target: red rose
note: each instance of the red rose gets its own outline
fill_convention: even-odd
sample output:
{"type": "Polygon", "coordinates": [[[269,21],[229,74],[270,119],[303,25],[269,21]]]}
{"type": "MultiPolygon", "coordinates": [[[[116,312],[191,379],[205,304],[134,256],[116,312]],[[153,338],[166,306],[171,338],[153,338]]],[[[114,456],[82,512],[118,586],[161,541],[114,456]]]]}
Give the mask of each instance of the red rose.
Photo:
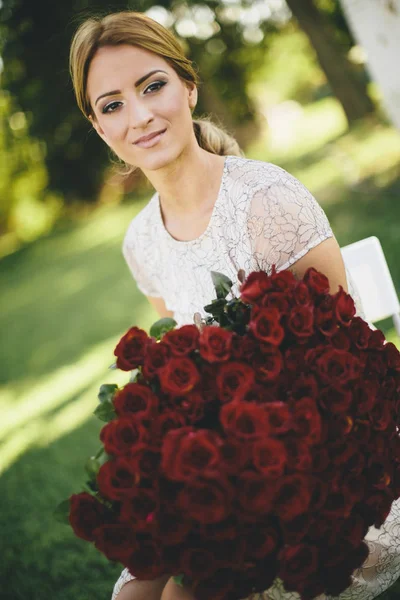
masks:
{"type": "Polygon", "coordinates": [[[368,523],[373,524],[376,528],[380,528],[388,516],[394,499],[393,493],[387,489],[380,490],[377,490],[369,495],[362,503],[362,515],[366,517],[368,523]]]}
{"type": "Polygon", "coordinates": [[[293,289],[297,285],[297,281],[294,275],[291,271],[287,269],[277,272],[273,266],[273,271],[270,279],[273,289],[284,292],[288,292],[293,289]]]}
{"type": "Polygon", "coordinates": [[[241,394],[236,396],[239,401],[248,402],[252,402],[261,405],[276,401],[276,390],[274,386],[263,385],[256,383],[247,389],[241,394]]]}
{"type": "Polygon", "coordinates": [[[369,349],[378,350],[383,350],[385,343],[385,337],[381,330],[377,329],[378,330],[371,330],[371,333],[368,340],[368,347],[369,349]]]}
{"type": "Polygon", "coordinates": [[[350,339],[355,346],[360,349],[364,349],[368,347],[369,341],[372,331],[369,326],[364,320],[359,317],[354,317],[351,322],[349,327],[347,333],[350,339]]]}
{"type": "Polygon", "coordinates": [[[372,410],[378,400],[378,396],[379,386],[378,382],[373,380],[366,380],[358,382],[354,389],[353,387],[354,402],[354,406],[356,410],[359,415],[369,415],[371,410],[372,410]]]}
{"type": "Polygon", "coordinates": [[[154,522],[154,514],[159,508],[158,493],[151,488],[143,488],[135,486],[131,496],[123,501],[120,513],[121,520],[128,523],[133,523],[136,529],[141,529],[146,528],[146,524],[152,526],[154,522]]]}
{"type": "Polygon", "coordinates": [[[178,495],[177,502],[177,507],[184,513],[201,524],[207,524],[216,523],[227,518],[231,511],[231,504],[233,497],[233,491],[228,481],[222,478],[216,479],[206,479],[198,478],[192,480],[185,485],[178,495]]]}
{"type": "Polygon", "coordinates": [[[256,380],[262,383],[270,382],[276,379],[282,371],[283,365],[283,358],[281,352],[275,347],[269,347],[269,348],[256,356],[253,360],[253,365],[255,369],[256,380]]]}
{"type": "Polygon", "coordinates": [[[356,308],[352,297],[343,290],[342,286],[339,286],[339,290],[333,297],[335,308],[335,314],[338,321],[343,325],[348,326],[356,313],[356,308]]]}
{"type": "Polygon", "coordinates": [[[280,542],[280,533],[275,524],[271,520],[271,523],[261,525],[250,525],[245,534],[246,550],[246,555],[247,555],[258,560],[263,560],[265,557],[277,552],[280,542]]]}
{"type": "Polygon", "coordinates": [[[276,479],[268,480],[263,476],[253,471],[244,471],[239,476],[237,486],[237,499],[240,505],[241,510],[248,518],[251,521],[257,520],[260,515],[266,515],[271,511],[278,483],[276,479]]]}
{"type": "Polygon", "coordinates": [[[315,269],[311,267],[306,272],[303,278],[304,283],[306,284],[310,291],[317,295],[328,294],[330,287],[328,278],[324,275],[315,269]]]}
{"type": "Polygon", "coordinates": [[[324,515],[333,518],[348,518],[355,504],[355,499],[349,492],[345,484],[342,483],[340,490],[332,490],[328,495],[322,510],[324,515]]]}
{"type": "Polygon", "coordinates": [[[391,407],[387,402],[377,402],[371,411],[369,416],[373,429],[382,431],[386,431],[392,424],[394,425],[392,412],[391,407]]]}
{"type": "Polygon", "coordinates": [[[272,309],[273,308],[279,311],[282,315],[288,313],[290,309],[289,301],[285,292],[268,292],[261,301],[260,306],[264,308],[268,308],[272,309]]]}
{"type": "Polygon", "coordinates": [[[305,368],[306,364],[306,355],[303,347],[299,346],[294,346],[285,351],[284,357],[285,365],[287,370],[296,374],[300,372],[305,368]]]}
{"type": "Polygon", "coordinates": [[[309,506],[312,495],[312,488],[309,478],[300,474],[294,474],[283,477],[278,483],[278,489],[276,494],[274,503],[278,514],[282,521],[289,521],[299,516],[307,511],[309,506]]]}
{"type": "Polygon", "coordinates": [[[211,547],[204,546],[202,547],[188,547],[183,550],[181,559],[182,571],[187,576],[194,580],[202,579],[206,578],[216,571],[216,562],[214,554],[212,551],[211,547]]]}
{"type": "Polygon", "coordinates": [[[191,525],[191,521],[183,518],[181,513],[170,511],[167,506],[166,512],[162,512],[158,515],[157,522],[157,533],[163,544],[170,545],[181,544],[189,533],[191,525]]]}
{"type": "Polygon", "coordinates": [[[278,435],[286,433],[291,427],[291,414],[289,408],[285,402],[270,402],[263,405],[264,412],[268,426],[268,431],[273,435],[278,435]]]}
{"type": "Polygon", "coordinates": [[[291,394],[293,399],[298,400],[304,397],[316,399],[319,391],[317,381],[313,375],[309,374],[300,373],[293,383],[291,390],[291,394]]]}
{"type": "Polygon", "coordinates": [[[388,368],[387,360],[384,352],[378,351],[370,351],[367,356],[366,371],[369,375],[376,373],[378,376],[383,377],[386,375],[388,368]]]}
{"type": "Polygon", "coordinates": [[[264,308],[259,310],[255,311],[250,321],[249,328],[253,335],[259,340],[272,345],[279,346],[284,337],[284,330],[280,323],[280,313],[275,309],[264,308]]]}
{"type": "Polygon", "coordinates": [[[203,359],[211,363],[225,361],[229,359],[231,354],[232,340],[233,335],[232,332],[220,327],[208,326],[203,328],[200,339],[200,354],[203,359]]]}
{"type": "Polygon", "coordinates": [[[319,301],[315,308],[314,316],[317,329],[322,332],[325,336],[330,337],[334,335],[337,332],[338,326],[335,310],[334,300],[331,295],[326,295],[319,301]]]}
{"type": "Polygon", "coordinates": [[[282,579],[287,590],[297,589],[297,584],[305,580],[314,578],[318,567],[318,557],[317,548],[313,546],[304,544],[284,546],[279,556],[279,561],[280,567],[278,576],[282,579]]]}
{"type": "Polygon", "coordinates": [[[150,479],[154,479],[158,476],[158,472],[161,456],[159,450],[146,444],[136,444],[136,445],[129,455],[129,459],[132,467],[136,473],[137,473],[142,477],[150,479]]]}
{"type": "Polygon", "coordinates": [[[168,410],[157,416],[156,420],[152,423],[152,427],[153,433],[155,439],[164,438],[170,430],[179,429],[187,425],[187,420],[183,413],[178,413],[174,410],[168,410]]]}
{"type": "Polygon", "coordinates": [[[271,284],[269,276],[263,271],[259,271],[257,272],[253,272],[247,277],[245,281],[240,288],[241,300],[245,303],[253,304],[258,302],[270,288],[271,284]]]}
{"type": "Polygon", "coordinates": [[[288,328],[300,341],[311,336],[314,332],[314,321],[313,308],[308,306],[294,306],[289,314],[287,325],[288,328]]]}
{"type": "Polygon", "coordinates": [[[188,423],[193,424],[200,420],[204,416],[206,400],[199,391],[193,390],[193,391],[183,396],[174,396],[169,403],[169,407],[174,411],[182,414],[188,423]]]}
{"type": "Polygon", "coordinates": [[[170,347],[162,341],[158,342],[148,346],[145,357],[142,372],[146,379],[151,379],[160,369],[166,365],[171,354],[170,347]]]}
{"type": "Polygon", "coordinates": [[[219,369],[216,380],[218,395],[221,402],[225,403],[230,401],[238,394],[244,393],[248,389],[250,388],[254,380],[254,372],[252,368],[246,364],[240,362],[233,361],[222,364],[219,369]]]}
{"type": "Polygon", "coordinates": [[[135,492],[135,486],[139,479],[139,477],[129,460],[125,457],[117,457],[116,459],[107,462],[101,466],[97,476],[97,480],[100,490],[104,497],[113,500],[122,500],[133,496],[135,492]]]}
{"type": "Polygon", "coordinates": [[[118,368],[125,371],[129,371],[143,365],[147,348],[153,343],[153,339],[149,337],[145,331],[136,327],[132,327],[128,331],[119,341],[114,351],[114,354],[117,358],[116,364],[118,368]]]}
{"type": "Polygon", "coordinates": [[[197,477],[203,473],[208,472],[217,471],[220,465],[221,458],[219,447],[222,443],[221,439],[216,432],[205,430],[195,430],[192,428],[187,427],[182,429],[169,432],[165,437],[162,450],[162,470],[168,478],[175,480],[184,480],[191,477],[197,477]]]}
{"type": "Polygon", "coordinates": [[[160,383],[163,392],[173,395],[181,395],[190,392],[198,383],[200,379],[198,370],[194,362],[188,358],[184,357],[182,358],[172,358],[159,372],[160,383]]]}
{"type": "Polygon", "coordinates": [[[321,419],[315,400],[305,397],[295,403],[293,419],[295,431],[305,439],[307,443],[316,444],[320,442],[321,436],[321,419]]]}
{"type": "Polygon", "coordinates": [[[150,538],[146,541],[141,541],[133,550],[124,564],[136,578],[146,580],[152,580],[164,574],[164,566],[162,561],[161,550],[160,546],[158,542],[150,538]]]}
{"type": "Polygon", "coordinates": [[[387,360],[388,366],[396,371],[400,371],[400,353],[396,346],[391,342],[387,342],[384,347],[384,354],[387,360]]]}
{"type": "Polygon", "coordinates": [[[259,343],[253,338],[247,335],[243,336],[238,335],[234,333],[232,338],[231,355],[233,360],[239,361],[244,360],[251,363],[253,356],[257,355],[259,351],[259,343]]]}
{"type": "Polygon", "coordinates": [[[149,433],[140,418],[133,416],[131,417],[121,417],[106,424],[102,429],[100,433],[100,438],[104,445],[106,453],[112,455],[120,455],[129,453],[137,443],[148,440],[149,433]]]}
{"type": "Polygon", "coordinates": [[[70,504],[69,521],[76,536],[88,541],[93,541],[95,537],[94,533],[97,528],[111,522],[110,511],[98,500],[93,496],[85,492],[72,495],[69,500],[70,504]]]}
{"type": "Polygon", "coordinates": [[[347,352],[328,347],[320,356],[316,361],[316,369],[322,380],[331,383],[335,383],[336,386],[344,385],[359,375],[359,362],[355,356],[347,352]]]}
{"type": "Polygon", "coordinates": [[[292,295],[295,304],[301,306],[310,306],[312,303],[312,299],[308,287],[303,281],[299,281],[293,290],[292,295]]]}
{"type": "Polygon", "coordinates": [[[351,329],[354,322],[354,318],[352,322],[349,327],[350,328],[345,329],[341,328],[342,329],[337,329],[336,333],[331,337],[331,345],[340,350],[348,351],[351,346],[351,335],[349,330],[351,329]]]}
{"type": "Polygon", "coordinates": [[[121,389],[117,391],[113,398],[113,402],[116,412],[120,416],[127,416],[139,413],[142,416],[149,416],[157,410],[158,400],[149,387],[139,383],[129,383],[121,389]]]}
{"type": "Polygon", "coordinates": [[[233,436],[239,440],[247,441],[262,438],[268,433],[267,419],[264,407],[258,405],[253,403],[231,402],[223,406],[220,412],[220,422],[226,433],[233,436]]]}
{"type": "Polygon", "coordinates": [[[108,560],[122,562],[129,556],[136,544],[135,530],[126,523],[120,524],[105,525],[95,530],[95,539],[94,539],[96,548],[104,554],[108,560]]]}
{"type": "Polygon", "coordinates": [[[246,444],[234,438],[229,438],[231,439],[224,440],[220,448],[221,456],[221,470],[229,475],[235,476],[239,470],[243,468],[248,460],[250,450],[246,444]]]}
{"type": "Polygon", "coordinates": [[[353,399],[353,395],[350,391],[343,389],[331,386],[321,390],[318,399],[320,406],[329,411],[333,413],[344,413],[348,411],[352,403],[353,399]]]}
{"type": "Polygon", "coordinates": [[[180,357],[185,356],[194,350],[198,348],[198,344],[200,332],[195,324],[191,325],[185,325],[173,330],[169,331],[163,336],[162,341],[169,346],[172,354],[174,356],[180,357]]]}
{"type": "Polygon", "coordinates": [[[252,461],[256,469],[266,477],[273,478],[278,478],[283,474],[286,464],[286,452],[285,445],[279,440],[272,438],[264,438],[266,439],[257,440],[252,446],[252,461]]]}
{"type": "Polygon", "coordinates": [[[287,463],[290,470],[303,471],[309,471],[312,465],[312,459],[309,445],[302,439],[293,437],[285,439],[285,443],[287,455],[287,463]]]}

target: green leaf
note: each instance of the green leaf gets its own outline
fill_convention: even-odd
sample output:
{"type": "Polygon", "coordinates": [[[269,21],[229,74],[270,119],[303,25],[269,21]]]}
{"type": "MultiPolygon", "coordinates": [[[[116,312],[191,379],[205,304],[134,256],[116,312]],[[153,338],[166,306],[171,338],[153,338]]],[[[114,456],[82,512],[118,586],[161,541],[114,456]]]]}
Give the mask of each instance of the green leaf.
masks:
{"type": "Polygon", "coordinates": [[[97,406],[94,412],[94,416],[95,415],[102,421],[108,422],[114,419],[116,416],[115,410],[111,400],[105,400],[97,406]]]}
{"type": "Polygon", "coordinates": [[[176,584],[182,587],[183,587],[184,583],[183,582],[184,578],[184,574],[180,574],[180,575],[173,576],[173,579],[176,584]]]}
{"type": "Polygon", "coordinates": [[[99,390],[98,397],[100,403],[111,401],[115,393],[118,388],[118,384],[104,384],[102,385],[101,385],[99,390]]]}
{"type": "Polygon", "coordinates": [[[227,301],[223,298],[218,298],[220,299],[213,300],[211,304],[205,306],[204,309],[207,312],[211,314],[215,317],[218,317],[224,313],[224,309],[227,303],[227,301]]]}
{"type": "Polygon", "coordinates": [[[158,341],[166,333],[171,330],[172,330],[176,327],[177,323],[174,319],[167,317],[160,319],[153,324],[150,329],[150,336],[156,338],[158,341]]]}
{"type": "Polygon", "coordinates": [[[91,457],[86,461],[85,465],[85,469],[90,478],[96,478],[101,465],[100,464],[99,460],[96,459],[96,457],[91,457]]]}
{"type": "Polygon", "coordinates": [[[219,272],[211,271],[212,281],[217,294],[217,298],[225,298],[231,291],[233,284],[231,280],[225,275],[219,272]]]}
{"type": "Polygon", "coordinates": [[[69,525],[70,502],[70,500],[68,499],[63,501],[57,506],[53,512],[53,515],[56,520],[60,523],[69,525]]]}

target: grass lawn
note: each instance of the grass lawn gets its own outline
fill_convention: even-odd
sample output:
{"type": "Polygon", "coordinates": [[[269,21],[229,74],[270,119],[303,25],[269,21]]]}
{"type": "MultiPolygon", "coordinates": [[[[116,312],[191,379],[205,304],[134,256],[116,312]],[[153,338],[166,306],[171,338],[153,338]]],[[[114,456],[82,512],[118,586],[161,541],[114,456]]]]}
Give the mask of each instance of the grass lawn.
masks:
{"type": "MultiPolygon", "coordinates": [[[[100,209],[85,222],[61,226],[49,236],[3,259],[0,265],[0,330],[3,337],[0,347],[0,475],[1,479],[0,522],[2,557],[0,564],[0,597],[4,600],[107,600],[121,567],[109,563],[87,543],[75,539],[70,529],[54,522],[51,511],[58,502],[79,489],[83,479],[83,459],[98,450],[97,436],[101,425],[92,415],[99,385],[104,382],[124,382],[124,376],[106,369],[112,361],[112,350],[120,335],[133,323],[147,328],[156,317],[136,288],[123,261],[120,246],[126,226],[141,204],[128,204],[100,209]]],[[[328,99],[306,109],[299,124],[295,142],[285,151],[268,148],[268,141],[253,147],[247,155],[281,164],[309,186],[326,210],[341,246],[371,234],[380,237],[396,286],[400,290],[400,264],[397,259],[400,236],[399,170],[400,156],[400,136],[393,128],[372,121],[362,124],[350,132],[346,132],[335,101],[328,99]]],[[[384,322],[383,327],[391,339],[396,340],[389,322],[384,322]]],[[[392,600],[397,596],[394,589],[381,597],[392,600]]]]}

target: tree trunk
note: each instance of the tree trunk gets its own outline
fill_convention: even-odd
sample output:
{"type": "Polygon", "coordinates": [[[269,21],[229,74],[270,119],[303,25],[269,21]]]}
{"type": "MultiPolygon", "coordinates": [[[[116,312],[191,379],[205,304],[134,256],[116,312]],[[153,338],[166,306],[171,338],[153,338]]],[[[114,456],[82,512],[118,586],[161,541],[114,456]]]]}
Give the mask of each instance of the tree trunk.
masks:
{"type": "Polygon", "coordinates": [[[366,116],[374,111],[374,106],[367,93],[366,86],[357,76],[354,68],[343,53],[342,49],[336,40],[329,24],[318,10],[312,0],[286,0],[287,4],[313,46],[320,64],[327,78],[333,93],[341,103],[349,123],[366,116]]]}
{"type": "Polygon", "coordinates": [[[377,0],[341,0],[344,13],[355,38],[367,53],[367,67],[374,79],[378,84],[383,96],[383,103],[391,120],[400,130],[400,81],[398,75],[400,52],[400,0],[386,0],[378,2],[377,0]]]}

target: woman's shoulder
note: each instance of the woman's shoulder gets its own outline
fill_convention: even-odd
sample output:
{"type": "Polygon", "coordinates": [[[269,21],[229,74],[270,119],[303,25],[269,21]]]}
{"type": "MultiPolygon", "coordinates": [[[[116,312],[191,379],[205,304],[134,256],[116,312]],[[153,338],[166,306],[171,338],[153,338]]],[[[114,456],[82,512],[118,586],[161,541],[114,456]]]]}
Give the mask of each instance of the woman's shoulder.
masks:
{"type": "Polygon", "coordinates": [[[281,167],[272,163],[256,159],[251,159],[243,157],[228,156],[227,167],[228,176],[235,182],[260,187],[264,184],[284,183],[288,180],[297,180],[284,169],[281,167]]]}
{"type": "Polygon", "coordinates": [[[157,214],[158,206],[158,198],[156,192],[151,198],[144,208],[140,210],[137,214],[131,221],[127,229],[124,237],[123,246],[128,247],[132,249],[137,246],[143,247],[146,243],[151,243],[151,237],[155,227],[155,218],[157,214]]]}

